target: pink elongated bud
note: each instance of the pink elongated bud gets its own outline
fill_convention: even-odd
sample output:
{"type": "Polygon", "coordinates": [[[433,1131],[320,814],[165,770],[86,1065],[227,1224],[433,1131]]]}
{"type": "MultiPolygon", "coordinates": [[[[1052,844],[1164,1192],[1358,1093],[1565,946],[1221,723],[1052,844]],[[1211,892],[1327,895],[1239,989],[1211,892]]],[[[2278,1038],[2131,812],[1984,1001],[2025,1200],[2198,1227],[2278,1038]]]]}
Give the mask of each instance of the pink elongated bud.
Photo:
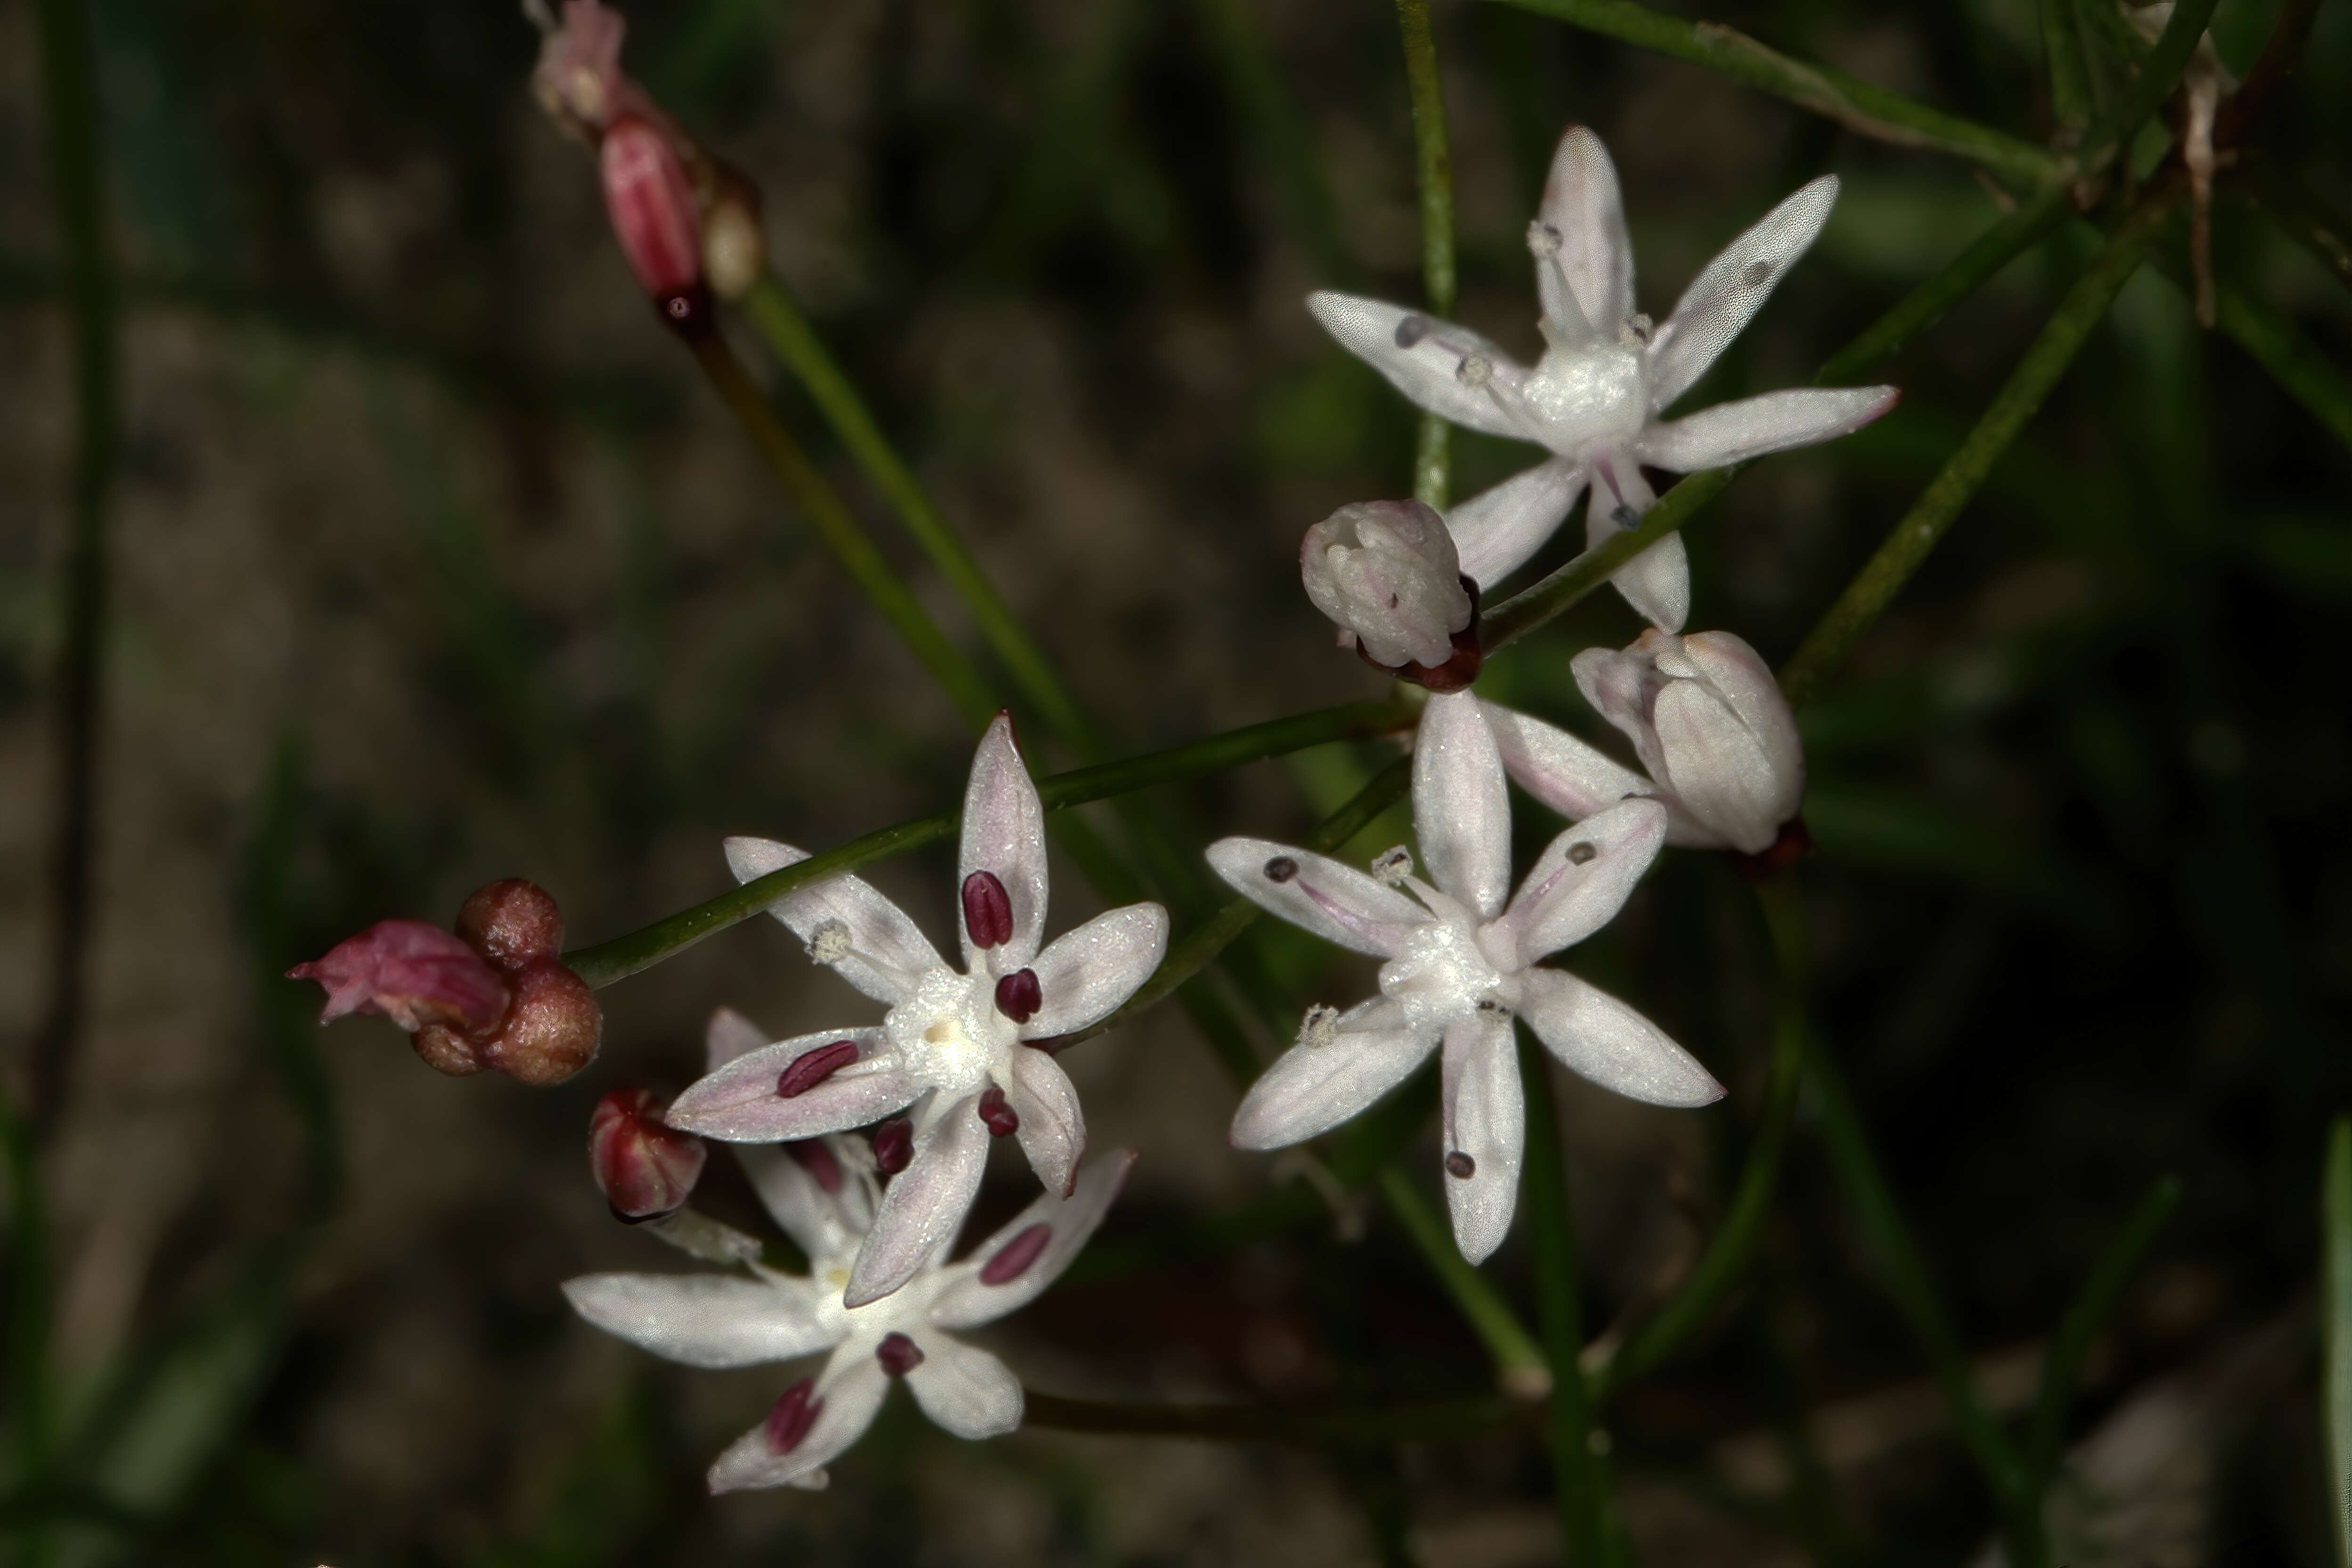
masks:
{"type": "Polygon", "coordinates": [[[997,1010],[1016,1024],[1025,1024],[1041,1009],[1043,1001],[1041,984],[1034,970],[1024,969],[999,978],[994,990],[994,1000],[997,1010]]]}
{"type": "Polygon", "coordinates": [[[803,1442],[824,1410],[824,1401],[814,1394],[814,1380],[808,1377],[790,1386],[775,1403],[765,1423],[765,1436],[768,1447],[778,1458],[791,1454],[803,1442]]]}
{"type": "Polygon", "coordinates": [[[485,1035],[497,1026],[509,1005],[509,987],[497,971],[460,937],[420,921],[389,919],[335,946],[319,960],[296,965],[286,973],[289,979],[319,981],[328,991],[321,1024],[355,1013],[384,1016],[413,1034],[434,1025],[468,1035],[485,1035]]]}
{"type": "Polygon", "coordinates": [[[1001,1286],[1017,1279],[1035,1263],[1051,1239],[1052,1226],[1040,1223],[1022,1230],[989,1258],[980,1270],[979,1279],[984,1286],[1001,1286]]]}
{"type": "Polygon", "coordinates": [[[700,216],[694,189],[682,159],[667,136],[648,121],[631,115],[615,119],[604,133],[599,160],[608,215],[622,251],[638,282],[673,327],[690,335],[706,331],[710,325],[711,305],[702,267],[700,216]]]}
{"type": "Polygon", "coordinates": [[[883,1122],[873,1133],[873,1147],[877,1171],[885,1176],[893,1175],[906,1169],[911,1159],[913,1145],[913,1131],[910,1121],[902,1117],[883,1122]]]}
{"type": "Polygon", "coordinates": [[[926,1359],[924,1352],[912,1338],[903,1332],[895,1331],[884,1336],[876,1348],[877,1359],[887,1375],[893,1378],[903,1378],[921,1364],[926,1359]]]}
{"type": "Polygon", "coordinates": [[[1009,1104],[1005,1092],[1001,1087],[992,1085],[980,1094],[976,1113],[992,1137],[1002,1138],[1016,1133],[1020,1125],[1018,1114],[1009,1104]]]}
{"type": "Polygon", "coordinates": [[[983,870],[971,873],[962,884],[961,895],[966,928],[975,947],[986,952],[1011,941],[1014,930],[1010,896],[1002,880],[992,873],[983,870]]]}
{"type": "Polygon", "coordinates": [[[814,1139],[786,1143],[784,1148],[813,1177],[827,1194],[838,1194],[842,1188],[844,1177],[840,1163],[823,1141],[814,1139]]]}
{"type": "Polygon", "coordinates": [[[662,1121],[663,1103],[648,1089],[613,1090],[599,1101],[592,1117],[589,1143],[592,1172],[616,1215],[631,1222],[656,1217],[678,1209],[690,1194],[705,1165],[708,1149],[701,1138],[670,1128],[662,1121]]]}
{"type": "Polygon", "coordinates": [[[840,1040],[809,1050],[797,1058],[780,1074],[776,1091],[779,1098],[791,1099],[803,1095],[856,1059],[858,1055],[858,1047],[850,1040],[840,1040]]]}
{"type": "Polygon", "coordinates": [[[564,921],[554,898],[537,885],[523,879],[509,879],[485,885],[467,897],[457,916],[455,932],[499,969],[511,973],[537,961],[558,958],[563,946],[564,921]]]}

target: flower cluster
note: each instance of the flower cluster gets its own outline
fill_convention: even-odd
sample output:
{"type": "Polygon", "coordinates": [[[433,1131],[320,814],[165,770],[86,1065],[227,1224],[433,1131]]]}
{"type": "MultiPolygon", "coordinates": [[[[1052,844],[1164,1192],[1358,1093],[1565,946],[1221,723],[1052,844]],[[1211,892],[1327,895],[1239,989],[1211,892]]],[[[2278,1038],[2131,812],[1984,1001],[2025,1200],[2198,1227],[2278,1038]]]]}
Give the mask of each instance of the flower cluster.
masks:
{"type": "MultiPolygon", "coordinates": [[[[1756,651],[1729,632],[1681,634],[1690,595],[1681,542],[1670,535],[1631,560],[1612,580],[1654,626],[1626,650],[1585,649],[1571,668],[1591,706],[1630,742],[1638,770],[1554,725],[1480,699],[1480,595],[1533,556],[1589,488],[1588,545],[1632,527],[1654,500],[1643,467],[1685,472],[1831,438],[1885,413],[1892,388],[1785,391],[1664,420],[1818,234],[1836,194],[1830,177],[1800,190],[1711,263],[1662,325],[1638,315],[1615,173],[1599,142],[1580,127],[1563,138],[1528,244],[1536,258],[1544,355],[1529,369],[1464,329],[1375,300],[1319,292],[1307,304],[1329,332],[1423,407],[1467,426],[1545,446],[1546,461],[1444,516],[1415,500],[1356,503],[1307,531],[1299,559],[1306,593],[1366,661],[1429,689],[1412,742],[1412,837],[1360,868],[1331,857],[1253,837],[1219,838],[1207,861],[1244,899],[1342,949],[1379,960],[1376,996],[1307,1011],[1294,1044],[1247,1089],[1230,1124],[1234,1147],[1269,1152],[1324,1135],[1440,1058],[1443,1174],[1455,1246],[1475,1265],[1504,1244],[1516,1210],[1528,1127],[1518,1025],[1564,1068],[1635,1101],[1695,1109],[1725,1093],[1709,1071],[1638,1009],[1549,961],[1614,919],[1666,845],[1727,851],[1765,865],[1802,847],[1803,752],[1788,705],[1756,651]],[[1570,821],[1513,881],[1511,781],[1570,821]]],[[[666,1359],[722,1369],[823,1355],[710,1469],[711,1489],[824,1485],[826,1467],[867,1428],[895,1380],[949,1432],[983,1438],[1019,1426],[1024,1395],[1005,1364],[954,1335],[1021,1308],[1054,1281],[1101,1222],[1135,1156],[1123,1150],[1088,1159],[1084,1109],[1054,1049],[1105,1023],[1141,989],[1168,954],[1169,916],[1154,902],[1110,910],[1049,941],[1045,810],[1005,713],[980,737],[962,802],[951,963],[901,909],[856,875],[791,879],[767,907],[822,966],[884,1009],[879,1020],[774,1040],[724,1008],[710,1021],[706,1073],[667,1103],[644,1088],[606,1093],[590,1126],[590,1167],[614,1214],[725,1271],[690,1275],[593,1274],[563,1287],[581,1317],[666,1359]],[[709,1139],[729,1143],[808,1272],[773,1268],[761,1245],[692,1207],[709,1139]],[[1045,1190],[1024,1213],[951,1264],[995,1141],[1013,1139],[1045,1190]]],[[[497,883],[470,899],[452,934],[411,920],[383,922],[292,973],[328,986],[327,1015],[385,1014],[445,1072],[496,1068],[534,1083],[569,1076],[595,1048],[597,1018],[584,982],[561,963],[562,918],[530,883],[497,883]]],[[[598,147],[615,230],[640,280],[676,321],[707,322],[715,169],[620,69],[621,21],[594,0],[572,0],[548,31],[535,84],[551,113],[598,147]]],[[[811,859],[788,843],[739,837],[723,847],[733,877],[753,885],[811,859]]]]}

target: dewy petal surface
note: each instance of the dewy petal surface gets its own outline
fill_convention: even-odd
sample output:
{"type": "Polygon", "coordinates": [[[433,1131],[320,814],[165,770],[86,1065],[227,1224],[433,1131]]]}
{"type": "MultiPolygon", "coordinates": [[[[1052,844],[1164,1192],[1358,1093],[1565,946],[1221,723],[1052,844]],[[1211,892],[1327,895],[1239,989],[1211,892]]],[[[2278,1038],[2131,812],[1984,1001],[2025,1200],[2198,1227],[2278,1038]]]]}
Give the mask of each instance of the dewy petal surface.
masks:
{"type": "Polygon", "coordinates": [[[951,1104],[918,1138],[908,1166],[887,1184],[872,1229],[859,1253],[844,1296],[845,1305],[856,1308],[893,1293],[913,1277],[936,1250],[950,1242],[968,1214],[984,1172],[990,1135],[978,1115],[975,1094],[951,1104]]]}
{"type": "Polygon", "coordinates": [[[1013,931],[1010,942],[983,952],[973,942],[958,905],[967,971],[1007,973],[1027,966],[1039,952],[1046,913],[1048,888],[1043,805],[1014,741],[1009,715],[1000,714],[984,734],[976,752],[964,799],[958,883],[982,870],[998,877],[1011,899],[1013,931]]]}
{"type": "Polygon", "coordinates": [[[846,1138],[829,1137],[823,1142],[842,1173],[838,1191],[830,1194],[793,1152],[773,1144],[739,1146],[736,1156],[769,1213],[811,1260],[849,1257],[872,1224],[877,1195],[870,1169],[870,1156],[846,1138]]]}
{"type": "Polygon", "coordinates": [[[869,1348],[854,1341],[838,1347],[817,1380],[814,1395],[824,1403],[814,1425],[791,1453],[778,1456],[769,1444],[765,1418],[724,1451],[708,1474],[712,1493],[789,1485],[812,1489],[824,1486],[823,1467],[855,1443],[869,1428],[887,1394],[890,1380],[869,1348]]]}
{"type": "Polygon", "coordinates": [[[1581,125],[1570,127],[1558,145],[1539,205],[1538,220],[1559,234],[1559,273],[1540,260],[1537,268],[1539,292],[1547,316],[1560,316],[1556,297],[1562,274],[1585,320],[1601,334],[1611,337],[1634,312],[1634,259],[1623,216],[1621,190],[1614,165],[1600,138],[1581,125]]]}
{"type": "Polygon", "coordinates": [[[896,1065],[897,1058],[881,1027],[824,1031],[779,1042],[735,1059],[689,1086],[671,1105],[665,1118],[672,1127],[727,1142],[772,1142],[801,1140],[864,1125],[906,1106],[919,1090],[896,1065]],[[845,1039],[857,1047],[859,1058],[801,1094],[787,1099],[777,1094],[781,1076],[798,1058],[845,1039]]]}
{"type": "Polygon", "coordinates": [[[957,1278],[943,1288],[929,1310],[929,1321],[943,1329],[968,1329],[1003,1318],[1034,1300],[1067,1268],[1099,1226],[1120,1190],[1137,1155],[1131,1150],[1111,1150],[1081,1166],[1071,1195],[1066,1200],[1051,1191],[1040,1197],[948,1270],[957,1278]],[[1001,1284],[990,1285],[982,1279],[982,1269],[998,1251],[1039,1224],[1049,1226],[1051,1234],[1045,1247],[1024,1271],[1001,1284]]]}
{"type": "Polygon", "coordinates": [[[1512,386],[1524,373],[1492,342],[1466,329],[1386,301],[1326,290],[1309,295],[1307,307],[1329,335],[1344,348],[1377,370],[1411,401],[1451,422],[1488,434],[1520,439],[1531,439],[1486,391],[1464,384],[1459,372],[1466,353],[1485,356],[1496,381],[1512,386]],[[1427,324],[1417,338],[1408,321],[1427,324]]]}
{"type": "Polygon", "coordinates": [[[792,1359],[826,1349],[836,1333],[821,1321],[809,1282],[782,1277],[750,1279],[714,1274],[667,1276],[608,1272],[572,1279],[562,1287],[572,1307],[587,1322],[667,1360],[701,1368],[734,1368],[792,1359]]]}
{"type": "Polygon", "coordinates": [[[1671,771],[1664,782],[1693,817],[1716,829],[1738,849],[1753,855],[1769,847],[1790,809],[1762,743],[1719,695],[1696,680],[1674,680],[1658,694],[1651,716],[1671,771]]]}
{"type": "Polygon", "coordinates": [[[1015,1046],[1012,1051],[1011,1081],[1002,1086],[1020,1121],[1015,1134],[1036,1175],[1050,1192],[1068,1194],[1086,1143],[1086,1127],[1078,1095],[1066,1072],[1048,1053],[1025,1046],[1015,1046]]]}
{"type": "Polygon", "coordinates": [[[1664,844],[1666,813],[1655,800],[1634,798],[1601,811],[1559,834],[1536,860],[1500,924],[1516,945],[1520,963],[1528,964],[1591,936],[1615,916],[1664,844]]]}
{"type": "Polygon", "coordinates": [[[925,1359],[907,1375],[908,1386],[927,1415],[940,1427],[963,1439],[983,1439],[1012,1432],[1020,1426],[1024,1406],[1022,1386],[1008,1368],[993,1354],[966,1344],[941,1331],[916,1335],[925,1359]]]}
{"type": "Polygon", "coordinates": [[[1236,1111],[1229,1137],[1235,1148],[1262,1151],[1288,1147],[1322,1133],[1355,1116],[1408,1078],[1438,1045],[1433,1031],[1402,1025],[1402,1010],[1385,1003],[1356,1027],[1343,1026],[1329,1044],[1297,1044],[1274,1062],[1252,1087],[1236,1111]]]}
{"type": "Polygon", "coordinates": [[[1108,911],[1048,943],[1034,963],[1043,996],[1043,1007],[1020,1029],[1024,1038],[1045,1039],[1091,1026],[1127,1001],[1154,972],[1166,953],[1170,922],[1165,909],[1155,903],[1139,903],[1108,911]]]}
{"type": "Polygon", "coordinates": [[[1652,406],[1660,411],[1670,405],[1702,375],[1765,302],[1786,271],[1814,242],[1835,204],[1840,184],[1834,174],[1819,177],[1791,195],[1718,255],[1685,292],[1669,319],[1657,331],[1648,348],[1652,406]]]}
{"type": "Polygon", "coordinates": [[[1512,1015],[1498,1009],[1480,1009],[1456,1020],[1445,1031],[1443,1063],[1443,1098],[1445,1151],[1468,1156],[1474,1164],[1467,1178],[1446,1173],[1444,1184],[1454,1237],[1463,1258],[1475,1264],[1490,1256],[1506,1237],[1513,1216],[1525,1145],[1525,1103],[1515,1049],[1512,1015]]]}
{"type": "MultiPolygon", "coordinates": [[[[814,941],[819,928],[828,921],[839,921],[850,938],[850,953],[832,965],[842,977],[869,997],[892,1005],[903,997],[911,980],[941,963],[937,952],[910,919],[893,902],[860,878],[845,873],[788,894],[770,906],[770,911],[805,942],[814,941]]],[[[741,883],[810,858],[806,852],[779,841],[740,837],[726,839],[724,847],[730,870],[741,883]]]]}
{"type": "Polygon", "coordinates": [[[1711,406],[1678,420],[1647,426],[1634,442],[1635,457],[1652,467],[1685,473],[1727,466],[1767,454],[1809,446],[1853,433],[1890,411],[1899,400],[1899,392],[1890,385],[1853,388],[1785,390],[1711,406]]]}
{"type": "Polygon", "coordinates": [[[1489,703],[1485,705],[1486,715],[1506,773],[1542,804],[1575,822],[1625,799],[1654,795],[1656,787],[1649,778],[1623,766],[1567,731],[1524,714],[1489,703]]]}
{"type": "Polygon", "coordinates": [[[1446,513],[1447,525],[1455,539],[1461,570],[1487,592],[1534,556],[1564,521],[1586,485],[1585,467],[1573,459],[1554,457],[1457,505],[1446,513]]]}
{"type": "Polygon", "coordinates": [[[1510,815],[1505,772],[1477,697],[1466,690],[1430,698],[1416,732],[1412,795],[1416,835],[1428,873],[1439,888],[1486,920],[1501,913],[1510,891],[1510,815]]]}
{"type": "Polygon", "coordinates": [[[1701,1064],[1634,1008],[1570,974],[1550,969],[1533,969],[1525,973],[1521,1015],[1553,1055],[1567,1068],[1591,1081],[1643,1103],[1682,1108],[1700,1107],[1722,1098],[1724,1089],[1701,1064]]]}
{"type": "Polygon", "coordinates": [[[1398,939],[1411,928],[1427,922],[1429,915],[1418,903],[1352,867],[1315,853],[1262,839],[1235,837],[1213,842],[1205,853],[1213,868],[1231,887],[1270,912],[1338,945],[1370,956],[1392,957],[1398,939]]]}
{"type": "Polygon", "coordinates": [[[1792,780],[1790,804],[1801,797],[1804,764],[1801,739],[1787,700],[1769,667],[1745,640],[1729,632],[1706,632],[1683,637],[1682,651],[1707,684],[1723,699],[1762,745],[1769,766],[1782,778],[1792,780]]]}
{"type": "MultiPolygon", "coordinates": [[[[1681,532],[1667,534],[1635,555],[1612,575],[1612,584],[1633,608],[1655,625],[1669,631],[1679,630],[1688,617],[1690,589],[1686,548],[1681,532]]],[[[1632,529],[1654,503],[1655,497],[1635,461],[1622,451],[1596,459],[1594,494],[1586,512],[1587,549],[1597,549],[1620,532],[1632,529]]]]}

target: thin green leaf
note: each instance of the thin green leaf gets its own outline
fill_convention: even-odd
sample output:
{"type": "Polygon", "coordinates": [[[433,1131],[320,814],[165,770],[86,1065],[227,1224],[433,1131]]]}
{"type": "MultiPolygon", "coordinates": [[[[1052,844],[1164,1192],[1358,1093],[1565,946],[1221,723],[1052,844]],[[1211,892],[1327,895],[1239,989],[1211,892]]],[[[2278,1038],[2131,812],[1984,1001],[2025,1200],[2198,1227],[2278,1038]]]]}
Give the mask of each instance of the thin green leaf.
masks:
{"type": "MultiPolygon", "coordinates": [[[[1446,118],[1431,23],[1429,0],[1396,0],[1412,111],[1425,293],[1430,310],[1441,318],[1453,315],[1457,293],[1453,189],[1446,118]]],[[[1423,503],[1444,510],[1450,496],[1450,424],[1434,414],[1421,416],[1414,474],[1414,494],[1423,503]]]]}
{"type": "Polygon", "coordinates": [[[2043,1361],[2042,1377],[2025,1441],[2023,1459],[2030,1486],[2037,1496],[2046,1489],[2056,1469],[2065,1413],[2090,1352],[2094,1337],[2114,1312],[2127,1284],[2179,1204],[2182,1188],[2178,1179],[2167,1176],[2157,1182],[2097,1261],[2076,1300],[2071,1306],[2043,1361]]]}
{"type": "Polygon", "coordinates": [[[1377,1178],[1383,1197],[1461,1313],[1487,1349],[1494,1363],[1497,1384],[1507,1394],[1522,1399],[1541,1397],[1551,1390],[1552,1376],[1549,1361],[1514,1310],[1489,1279],[1461,1256],[1448,1226],[1399,1163],[1390,1163],[1377,1178]]]}
{"type": "Polygon", "coordinates": [[[1526,1098],[1527,1138],[1522,1190],[1533,1244],[1543,1338],[1553,1373],[1550,1432],[1557,1506],[1563,1531],[1563,1563],[1570,1568],[1588,1568],[1603,1561],[1607,1511],[1603,1473],[1596,1452],[1594,1414],[1580,1362],[1583,1346],[1578,1262],[1548,1055],[1524,1037],[1518,1049],[1526,1098]]]}
{"type": "Polygon", "coordinates": [[[2325,1366],[2322,1407],[2329,1497],[2337,1568],[2352,1568],[2352,1118],[2338,1117],[2330,1131],[2322,1192],[2322,1328],[2325,1366]]]}

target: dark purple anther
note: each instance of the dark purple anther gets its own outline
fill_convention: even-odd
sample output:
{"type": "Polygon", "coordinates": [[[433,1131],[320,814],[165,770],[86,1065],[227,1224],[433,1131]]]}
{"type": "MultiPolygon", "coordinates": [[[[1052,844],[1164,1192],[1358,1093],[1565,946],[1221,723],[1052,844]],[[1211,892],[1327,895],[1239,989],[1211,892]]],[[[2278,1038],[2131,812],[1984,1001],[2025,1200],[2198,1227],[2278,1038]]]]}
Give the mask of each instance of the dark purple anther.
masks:
{"type": "Polygon", "coordinates": [[[1000,1138],[1012,1135],[1017,1131],[1020,1124],[1018,1114],[1009,1104],[1003,1089],[992,1085],[979,1096],[977,1114],[992,1135],[1000,1138]]]}
{"type": "Polygon", "coordinates": [[[1446,1153],[1444,1162],[1444,1168],[1448,1175],[1458,1180],[1468,1180],[1475,1174],[1476,1168],[1475,1159],[1465,1152],[1456,1150],[1446,1153]]]}
{"type": "Polygon", "coordinates": [[[897,1118],[880,1124],[873,1135],[873,1144],[877,1170],[884,1175],[893,1175],[904,1170],[910,1162],[913,1147],[913,1131],[910,1121],[904,1118],[897,1118]]]}
{"type": "Polygon", "coordinates": [[[997,1010],[1016,1024],[1026,1024],[1042,1007],[1042,987],[1033,969],[1023,969],[1013,973],[1001,977],[995,986],[994,998],[997,1010]]]}
{"type": "Polygon", "coordinates": [[[1001,1286],[1017,1279],[1034,1265],[1051,1239],[1051,1226],[1042,1223],[1026,1227],[985,1262],[978,1277],[984,1286],[1001,1286]]]}
{"type": "Polygon", "coordinates": [[[812,1176],[827,1194],[838,1194],[843,1184],[843,1173],[839,1163],[827,1145],[817,1139],[785,1143],[785,1149],[812,1176]]]}
{"type": "Polygon", "coordinates": [[[893,1331],[885,1336],[877,1347],[877,1359],[887,1375],[893,1378],[903,1378],[923,1363],[926,1358],[920,1348],[907,1333],[893,1331]]]}
{"type": "Polygon", "coordinates": [[[788,1388],[773,1405],[765,1424],[765,1438],[772,1451],[780,1457],[793,1453],[804,1439],[821,1415],[825,1402],[814,1394],[814,1378],[803,1380],[788,1388]]]}
{"type": "Polygon", "coordinates": [[[994,874],[984,870],[973,872],[962,884],[961,895],[966,928],[975,947],[986,951],[1011,941],[1013,931],[1012,905],[1005,886],[994,874]]]}
{"type": "Polygon", "coordinates": [[[779,1098],[791,1099],[803,1095],[856,1059],[859,1053],[857,1046],[850,1040],[839,1040],[804,1053],[793,1060],[779,1077],[777,1093],[779,1098]]]}

